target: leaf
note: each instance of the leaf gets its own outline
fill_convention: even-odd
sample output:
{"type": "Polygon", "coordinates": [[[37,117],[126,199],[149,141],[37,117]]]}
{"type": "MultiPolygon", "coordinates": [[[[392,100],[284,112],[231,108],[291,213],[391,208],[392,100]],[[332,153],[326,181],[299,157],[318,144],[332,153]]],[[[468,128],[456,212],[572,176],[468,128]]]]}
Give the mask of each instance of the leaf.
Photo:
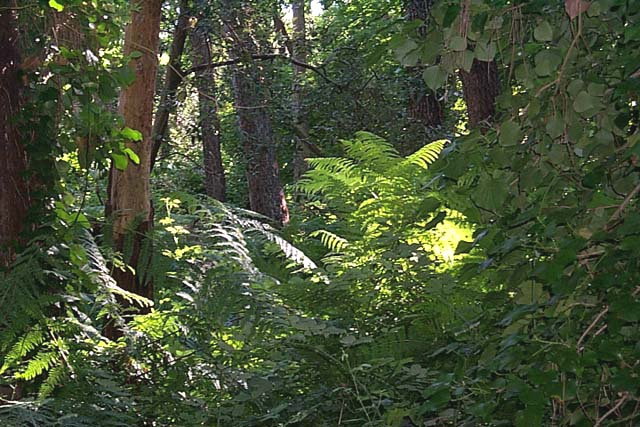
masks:
{"type": "Polygon", "coordinates": [[[447,9],[444,16],[443,23],[443,27],[446,28],[450,27],[458,16],[462,7],[458,4],[451,4],[447,9]]]}
{"type": "Polygon", "coordinates": [[[139,156],[130,148],[128,147],[123,150],[123,151],[131,160],[134,164],[138,165],[140,164],[140,160],[139,156]]]}
{"type": "Polygon", "coordinates": [[[576,97],[573,103],[574,110],[579,113],[583,113],[587,111],[596,107],[597,105],[597,99],[589,94],[587,91],[580,91],[576,97]]]}
{"type": "Polygon", "coordinates": [[[119,170],[125,170],[127,166],[128,162],[127,156],[115,153],[111,153],[111,156],[114,162],[114,166],[119,170]]]}
{"type": "Polygon", "coordinates": [[[128,127],[126,127],[119,133],[126,139],[133,141],[139,141],[143,140],[142,133],[136,130],[132,129],[128,127]]]}
{"type": "Polygon", "coordinates": [[[575,19],[580,14],[587,11],[591,5],[591,3],[587,1],[583,0],[565,0],[565,10],[571,20],[575,19]]]}
{"type": "Polygon", "coordinates": [[[64,5],[60,4],[58,1],[54,0],[49,0],[49,2],[48,3],[50,7],[54,9],[58,12],[62,12],[64,9],[64,5]]]}
{"type": "Polygon", "coordinates": [[[499,135],[499,141],[501,145],[506,146],[513,146],[517,144],[521,141],[521,128],[519,124],[513,121],[509,120],[501,125],[499,135]]]}
{"type": "Polygon", "coordinates": [[[536,66],[535,71],[538,76],[547,76],[549,75],[558,68],[562,60],[562,58],[551,50],[544,50],[539,53],[534,58],[536,66]]]}
{"type": "Polygon", "coordinates": [[[130,53],[129,56],[134,59],[142,57],[142,52],[138,51],[134,51],[130,53]]]}
{"type": "Polygon", "coordinates": [[[449,43],[449,47],[454,51],[462,51],[466,50],[467,46],[467,39],[460,36],[456,35],[451,38],[451,39],[449,43]]]}
{"type": "Polygon", "coordinates": [[[534,36],[536,40],[541,41],[551,41],[553,37],[553,30],[549,22],[545,20],[536,27],[534,31],[534,36]]]}
{"type": "Polygon", "coordinates": [[[506,183],[499,179],[493,178],[490,176],[485,176],[479,182],[476,193],[477,195],[477,203],[486,209],[496,211],[503,207],[504,203],[508,196],[508,192],[506,183]]]}
{"type": "Polygon", "coordinates": [[[497,51],[495,43],[488,43],[477,42],[475,49],[475,56],[479,61],[489,62],[493,60],[497,51]]]}
{"type": "Polygon", "coordinates": [[[555,116],[550,118],[547,123],[545,127],[546,132],[548,133],[551,138],[557,138],[561,136],[564,132],[564,123],[561,117],[555,116]]]}
{"type": "Polygon", "coordinates": [[[430,89],[435,90],[443,86],[447,79],[448,75],[444,69],[439,65],[435,65],[427,68],[423,73],[423,78],[425,82],[430,89]]]}
{"type": "Polygon", "coordinates": [[[473,64],[474,56],[474,52],[473,52],[469,50],[465,50],[463,53],[461,60],[461,66],[466,72],[470,72],[473,64]]]}
{"type": "Polygon", "coordinates": [[[532,304],[540,302],[543,296],[544,292],[542,284],[536,282],[530,281],[525,281],[520,285],[518,289],[518,293],[515,299],[516,304],[532,304]]]}

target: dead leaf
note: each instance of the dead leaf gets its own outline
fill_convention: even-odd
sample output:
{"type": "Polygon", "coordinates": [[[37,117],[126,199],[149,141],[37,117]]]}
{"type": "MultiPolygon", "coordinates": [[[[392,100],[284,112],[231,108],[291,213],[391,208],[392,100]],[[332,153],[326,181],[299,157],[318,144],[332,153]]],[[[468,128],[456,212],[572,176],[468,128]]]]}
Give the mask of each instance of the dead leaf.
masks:
{"type": "Polygon", "coordinates": [[[565,0],[565,9],[567,13],[571,20],[575,19],[579,15],[587,11],[591,4],[589,1],[583,0],[565,0]]]}

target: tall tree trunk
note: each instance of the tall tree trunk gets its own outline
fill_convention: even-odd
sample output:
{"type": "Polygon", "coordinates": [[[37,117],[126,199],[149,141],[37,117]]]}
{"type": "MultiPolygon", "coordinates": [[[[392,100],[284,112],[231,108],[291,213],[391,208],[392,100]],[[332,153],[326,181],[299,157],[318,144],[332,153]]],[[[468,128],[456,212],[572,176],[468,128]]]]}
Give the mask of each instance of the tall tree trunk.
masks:
{"type": "MultiPolygon", "coordinates": [[[[294,64],[293,69],[294,75],[292,93],[292,111],[295,130],[296,151],[294,161],[294,178],[299,179],[309,167],[304,159],[313,155],[307,143],[309,132],[309,125],[303,113],[304,91],[304,83],[306,68],[294,64]]],[[[291,44],[292,48],[290,53],[292,57],[302,62],[307,62],[305,4],[305,0],[293,0],[291,5],[292,9],[293,38],[291,44]]]]}
{"type": "MultiPolygon", "coordinates": [[[[225,201],[226,183],[221,153],[221,131],[215,95],[215,72],[213,68],[204,68],[196,72],[195,84],[198,91],[199,113],[199,125],[203,146],[204,172],[205,170],[204,187],[207,195],[220,201],[225,201]]],[[[191,50],[191,58],[194,66],[210,64],[212,59],[207,29],[200,20],[196,27],[190,32],[191,50]]]]}
{"type": "Polygon", "coordinates": [[[174,30],[172,42],[170,50],[170,58],[167,67],[164,87],[161,94],[161,99],[153,122],[152,139],[153,143],[151,153],[150,168],[153,169],[162,144],[166,137],[170,113],[174,110],[176,92],[182,80],[182,77],[180,72],[184,47],[189,25],[188,0],[182,0],[180,4],[180,13],[174,30]]]}
{"type": "MultiPolygon", "coordinates": [[[[153,104],[157,70],[157,58],[162,0],[137,0],[132,2],[132,19],[126,30],[124,47],[125,55],[135,51],[141,52],[142,56],[133,60],[130,65],[136,72],[135,82],[122,91],[119,102],[119,112],[123,116],[125,125],[142,133],[143,141],[126,143],[127,147],[135,151],[140,160],[138,166],[130,162],[125,170],[119,170],[112,165],[110,172],[110,190],[107,211],[110,215],[113,223],[113,243],[116,250],[123,251],[127,239],[127,263],[133,267],[135,271],[115,269],[114,277],[120,287],[126,290],[148,298],[153,297],[153,287],[145,271],[148,264],[143,255],[143,246],[150,246],[150,241],[144,237],[152,228],[153,218],[150,189],[150,158],[152,146],[151,134],[152,130],[153,104]]],[[[118,331],[111,327],[104,332],[112,337],[119,335],[118,331]]]]}
{"type": "MultiPolygon", "coordinates": [[[[422,77],[422,69],[419,67],[413,67],[409,70],[410,78],[409,97],[407,110],[409,118],[429,128],[433,128],[441,125],[443,120],[443,110],[441,102],[439,101],[435,92],[427,88],[422,77]]],[[[405,8],[408,21],[419,20],[423,20],[423,25],[417,30],[420,37],[426,36],[430,10],[434,0],[405,0],[405,8]]]]}
{"type": "MultiPolygon", "coordinates": [[[[464,97],[466,103],[470,127],[475,128],[479,127],[484,128],[490,123],[495,113],[495,102],[500,90],[499,86],[498,71],[495,61],[485,62],[474,58],[471,69],[468,72],[464,70],[460,70],[460,77],[462,82],[464,97]]],[[[471,19],[470,13],[471,7],[471,0],[461,0],[461,10],[459,18],[460,35],[466,39],[471,19]]]]}
{"type": "Polygon", "coordinates": [[[244,1],[223,0],[225,32],[231,44],[230,50],[233,58],[246,58],[245,62],[235,65],[232,77],[236,108],[247,165],[247,176],[250,206],[251,209],[268,217],[280,224],[288,223],[289,215],[282,185],[280,181],[275,139],[267,106],[269,102],[265,72],[262,65],[251,59],[251,55],[256,54],[259,49],[249,29],[244,26],[245,18],[244,14],[249,13],[250,6],[244,1]]]}
{"type": "Polygon", "coordinates": [[[20,71],[21,57],[18,45],[18,33],[16,12],[9,8],[0,8],[0,268],[6,267],[13,261],[15,245],[24,226],[25,217],[30,204],[29,186],[25,176],[27,165],[27,156],[21,142],[21,136],[15,122],[18,113],[21,107],[21,86],[20,71]]]}
{"type": "Polygon", "coordinates": [[[498,70],[495,61],[487,62],[481,61],[474,59],[470,72],[467,72],[461,69],[460,74],[463,86],[464,98],[467,105],[467,109],[470,127],[475,128],[491,121],[495,113],[495,102],[496,98],[499,93],[499,87],[498,70]]]}

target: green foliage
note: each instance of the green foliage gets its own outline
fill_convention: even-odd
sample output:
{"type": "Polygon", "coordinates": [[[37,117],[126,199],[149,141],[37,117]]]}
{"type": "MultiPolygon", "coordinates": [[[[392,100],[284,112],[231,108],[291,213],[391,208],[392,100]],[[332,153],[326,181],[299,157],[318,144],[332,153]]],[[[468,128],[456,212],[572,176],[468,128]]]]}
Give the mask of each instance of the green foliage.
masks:
{"type": "MultiPolygon", "coordinates": [[[[199,151],[188,137],[198,125],[190,119],[195,103],[187,97],[172,134],[174,157],[154,171],[156,228],[149,238],[155,248],[148,273],[155,279],[154,302],[119,288],[113,278],[114,268],[125,268],[130,244],[119,255],[108,247],[109,224],[103,221],[101,201],[90,189],[104,186],[106,166],[130,167],[141,159],[124,142],[142,137],[112,113],[117,91],[135,77],[119,53],[124,4],[72,1],[38,2],[36,17],[77,13],[81,29],[101,47],[93,56],[72,46],[47,47],[42,71],[30,76],[29,101],[20,120],[23,129],[40,129],[28,153],[47,203],[26,246],[8,272],[0,272],[0,386],[20,389],[22,396],[1,396],[0,423],[8,425],[64,425],[404,426],[410,418],[416,425],[635,425],[638,421],[640,340],[638,175],[640,82],[638,66],[640,2],[616,0],[545,2],[470,1],[466,11],[458,0],[438,0],[431,8],[427,34],[417,34],[421,22],[405,23],[399,1],[325,2],[328,9],[313,21],[309,57],[333,82],[309,72],[303,109],[311,125],[310,136],[328,156],[308,159],[310,170],[291,189],[292,224],[279,231],[256,213],[194,195],[202,189],[199,151]],[[471,70],[473,61],[496,61],[501,85],[496,114],[484,128],[467,130],[458,72],[471,70]],[[441,129],[424,130],[410,126],[405,115],[407,67],[420,71],[429,89],[438,90],[449,113],[441,129]],[[101,334],[107,321],[122,327],[123,337],[113,342],[101,334]],[[152,309],[148,315],[133,315],[121,302],[152,309]]],[[[220,75],[226,167],[232,171],[231,202],[244,204],[243,165],[224,72],[220,75]]],[[[271,64],[274,120],[283,142],[289,137],[291,69],[271,64]]],[[[265,32],[275,4],[266,1],[253,25],[265,32]]],[[[42,33],[41,46],[49,46],[53,36],[42,33]]],[[[281,155],[291,156],[291,147],[282,146],[281,155]]]]}

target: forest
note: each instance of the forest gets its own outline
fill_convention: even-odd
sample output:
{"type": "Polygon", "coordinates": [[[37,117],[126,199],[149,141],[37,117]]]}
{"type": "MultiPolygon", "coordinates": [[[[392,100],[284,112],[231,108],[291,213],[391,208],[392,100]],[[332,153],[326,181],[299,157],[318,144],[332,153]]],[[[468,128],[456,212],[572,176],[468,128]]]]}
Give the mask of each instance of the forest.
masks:
{"type": "Polygon", "coordinates": [[[0,0],[0,425],[9,427],[176,426],[244,427],[640,426],[640,0],[0,0]]]}

